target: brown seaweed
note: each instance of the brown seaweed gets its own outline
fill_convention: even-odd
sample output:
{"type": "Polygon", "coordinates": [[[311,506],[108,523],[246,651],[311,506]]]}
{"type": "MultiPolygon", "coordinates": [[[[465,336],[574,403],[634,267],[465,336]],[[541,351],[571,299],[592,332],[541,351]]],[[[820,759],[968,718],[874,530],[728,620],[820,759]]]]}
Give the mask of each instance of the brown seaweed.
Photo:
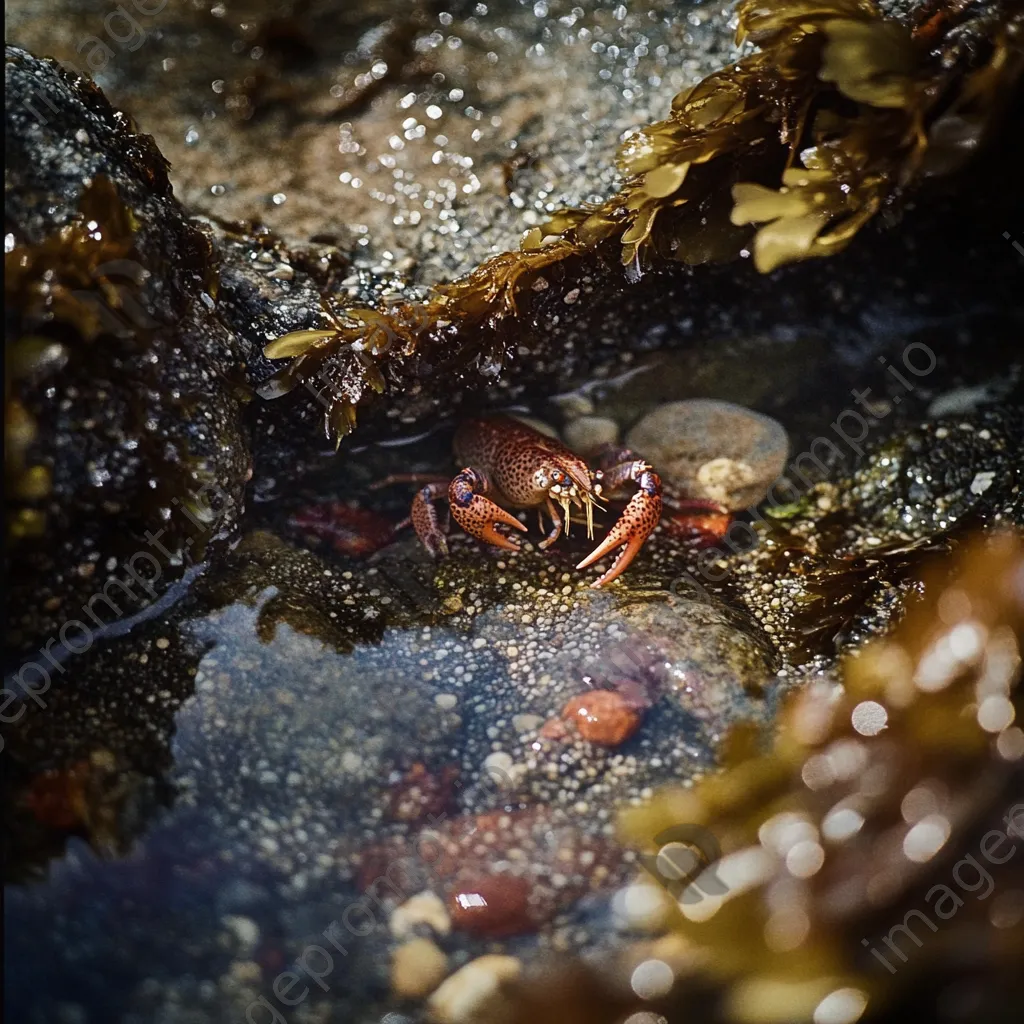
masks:
{"type": "Polygon", "coordinates": [[[117,322],[115,313],[132,301],[131,285],[123,283],[125,268],[141,272],[132,241],[137,224],[131,210],[123,204],[110,180],[100,175],[83,193],[78,216],[38,245],[16,245],[5,254],[5,298],[8,310],[19,310],[19,335],[5,346],[5,479],[10,495],[26,505],[9,511],[8,534],[10,539],[41,535],[46,525],[42,512],[31,506],[45,499],[51,491],[51,471],[44,463],[30,464],[29,450],[39,431],[34,417],[14,391],[19,381],[39,381],[62,369],[68,360],[70,339],[76,337],[88,345],[117,322]]]}
{"type": "MultiPolygon", "coordinates": [[[[969,909],[919,949],[907,944],[916,961],[906,972],[885,971],[864,951],[912,908],[931,909],[923,895],[948,880],[957,858],[976,849],[986,828],[997,828],[1012,803],[1014,767],[1024,753],[1024,738],[1014,720],[1024,632],[1024,547],[1019,533],[985,534],[959,555],[951,570],[939,565],[923,577],[923,593],[891,635],[872,642],[845,659],[842,689],[824,683],[801,692],[782,714],[773,750],[762,756],[748,757],[690,791],[666,792],[646,807],[624,813],[624,834],[635,843],[683,820],[709,828],[733,861],[764,855],[764,871],[746,887],[739,883],[717,906],[694,914],[682,903],[675,927],[708,954],[717,975],[731,987],[731,1019],[754,1022],[771,1019],[772,994],[788,990],[790,1019],[810,1019],[821,1000],[840,988],[858,992],[866,1005],[888,1001],[922,969],[957,953],[968,934],[980,927],[993,927],[984,904],[969,909]]],[[[1020,956],[1020,931],[1015,942],[1005,943],[1002,954],[1020,956]]],[[[1010,864],[1003,882],[1021,879],[1020,868],[1010,864]]],[[[880,949],[899,967],[901,958],[883,943],[880,949]]]]}

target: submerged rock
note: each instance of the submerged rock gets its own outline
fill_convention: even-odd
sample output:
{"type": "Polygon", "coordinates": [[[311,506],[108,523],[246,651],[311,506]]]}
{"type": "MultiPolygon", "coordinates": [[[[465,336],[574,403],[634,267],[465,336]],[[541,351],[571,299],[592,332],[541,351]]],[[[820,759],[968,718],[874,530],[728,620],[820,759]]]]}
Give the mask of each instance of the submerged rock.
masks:
{"type": "Polygon", "coordinates": [[[396,995],[403,999],[421,998],[432,992],[447,974],[447,958],[434,942],[426,938],[413,938],[397,948],[392,955],[391,976],[392,988],[396,995]]]}
{"type": "Polygon", "coordinates": [[[575,728],[584,739],[603,746],[615,747],[627,740],[635,733],[640,724],[641,718],[637,708],[625,697],[615,691],[605,690],[594,690],[571,699],[562,710],[561,717],[571,729],[575,728]]]}
{"type": "Polygon", "coordinates": [[[462,967],[445,982],[430,999],[429,1008],[432,1019],[440,1024],[474,1024],[501,1010],[500,999],[503,985],[518,976],[522,969],[522,964],[514,957],[491,954],[479,957],[462,967]]]}
{"type": "Polygon", "coordinates": [[[604,445],[613,444],[619,440],[619,426],[613,419],[593,416],[582,416],[568,422],[564,429],[564,441],[572,450],[585,457],[590,456],[604,445]]]}

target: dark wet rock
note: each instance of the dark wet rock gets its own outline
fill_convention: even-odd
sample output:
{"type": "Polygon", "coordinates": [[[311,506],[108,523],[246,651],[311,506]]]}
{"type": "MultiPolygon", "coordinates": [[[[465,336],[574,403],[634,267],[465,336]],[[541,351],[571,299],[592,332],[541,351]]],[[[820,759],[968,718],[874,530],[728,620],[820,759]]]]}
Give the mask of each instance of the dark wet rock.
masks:
{"type": "MultiPolygon", "coordinates": [[[[1005,525],[1024,526],[1024,503],[1020,478],[1021,414],[1012,404],[983,409],[958,419],[923,423],[893,431],[885,440],[866,439],[862,456],[845,449],[833,466],[834,480],[817,481],[809,474],[799,497],[790,504],[766,501],[751,522],[735,522],[724,539],[702,553],[684,581],[685,588],[704,588],[745,605],[790,665],[832,667],[836,655],[888,630],[915,587],[915,576],[924,561],[938,552],[955,550],[972,529],[1005,525]],[[841,471],[850,462],[859,464],[852,474],[841,471]]],[[[793,469],[803,456],[792,458],[786,476],[793,484],[801,479],[793,469]]],[[[822,435],[818,456],[837,442],[822,435]]]]}
{"type": "Polygon", "coordinates": [[[696,399],[662,404],[633,427],[627,437],[627,444],[654,464],[665,482],[685,497],[709,500],[734,511],[759,503],[784,470],[789,452],[789,443],[785,429],[775,420],[728,402],[696,399]]]}
{"type": "Polygon", "coordinates": [[[136,611],[192,563],[210,554],[238,520],[249,461],[241,423],[241,353],[234,337],[215,316],[216,268],[209,238],[187,218],[172,193],[165,162],[151,137],[139,134],[128,117],[113,110],[96,85],[10,46],[7,51],[6,286],[5,343],[11,381],[6,456],[10,496],[8,543],[13,618],[8,627],[8,648],[25,654],[82,612],[83,603],[117,579],[118,611],[103,610],[107,625],[136,611]],[[142,551],[145,578],[159,577],[150,587],[131,577],[123,561],[142,551]],[[146,539],[148,530],[167,553],[146,539]]]}
{"type": "MultiPolygon", "coordinates": [[[[523,229],[546,218],[553,206],[577,203],[615,189],[614,150],[621,133],[662,115],[678,88],[733,58],[738,48],[715,12],[686,21],[672,0],[654,0],[644,11],[590,6],[539,11],[509,0],[451,7],[391,0],[365,0],[276,10],[227,2],[219,7],[169,4],[153,18],[135,14],[142,46],[111,46],[112,54],[94,74],[113,101],[131,111],[145,109],[146,121],[171,163],[177,194],[195,212],[230,221],[261,220],[280,236],[308,239],[319,235],[354,255],[360,268],[382,270],[389,276],[426,285],[468,271],[493,251],[516,248],[523,229]],[[674,56],[686,37],[685,66],[674,56]]],[[[46,17],[29,4],[11,4],[10,33],[20,44],[84,67],[81,39],[104,35],[102,6],[55,0],[46,17]]]]}
{"type": "MultiPolygon", "coordinates": [[[[255,534],[237,549],[216,579],[202,580],[169,617],[73,661],[41,707],[32,702],[4,737],[17,771],[10,780],[24,827],[15,862],[44,834],[80,832],[107,850],[95,813],[68,824],[52,810],[38,814],[39,797],[26,798],[42,784],[32,771],[42,754],[52,767],[71,772],[99,746],[119,770],[141,780],[157,780],[166,799],[169,784],[180,804],[215,810],[220,828],[236,835],[252,826],[239,822],[240,813],[281,811],[316,781],[317,832],[301,842],[308,854],[315,836],[333,850],[340,821],[370,823],[390,784],[417,763],[444,764],[460,720],[454,711],[434,701],[429,681],[437,676],[419,662],[433,655],[430,636],[388,631],[388,625],[410,621],[400,605],[401,592],[388,585],[365,585],[266,535],[255,534]],[[346,657],[358,644],[366,659],[346,657]]],[[[262,850],[272,860],[289,857],[287,839],[262,850]]],[[[121,849],[134,832],[121,827],[114,849],[121,849]]]]}
{"type": "MultiPolygon", "coordinates": [[[[10,870],[20,876],[35,873],[66,843],[81,851],[95,899],[70,895],[61,883],[53,883],[84,928],[98,927],[110,940],[97,941],[80,969],[98,977],[97,963],[139,930],[150,929],[144,952],[167,935],[182,935],[182,958],[158,962],[147,954],[120,969],[129,980],[116,999],[148,1014],[181,983],[181,964],[196,956],[214,973],[239,982],[219,986],[220,1016],[240,1015],[281,969],[360,897],[350,884],[361,851],[384,826],[391,789],[419,762],[432,769],[449,763],[460,745],[458,713],[433,697],[443,687],[432,669],[434,649],[430,633],[394,627],[413,622],[396,587],[364,583],[266,535],[255,534],[239,545],[215,579],[201,580],[171,614],[70,664],[68,678],[6,733],[8,810],[16,811],[18,844],[7,849],[10,870]],[[79,762],[101,743],[115,767],[113,779],[157,791],[135,819],[110,821],[95,814],[70,822],[39,801],[53,778],[36,774],[40,761],[80,772],[79,762]],[[256,923],[262,937],[259,948],[225,958],[222,926],[208,916],[214,906],[220,915],[242,915],[256,923]],[[120,929],[110,925],[113,908],[146,878],[159,908],[146,900],[120,929]],[[144,828],[147,834],[128,873],[121,861],[144,828]],[[87,839],[106,860],[100,862],[76,837],[87,839]],[[182,901],[163,902],[170,889],[184,892],[182,901]],[[117,843],[104,844],[103,821],[117,843]],[[236,964],[260,961],[255,971],[236,964]]],[[[385,919],[379,911],[380,936],[349,938],[349,953],[332,986],[336,999],[352,999],[352,1013],[371,998],[376,968],[366,966],[357,979],[348,972],[380,951],[385,919]]],[[[31,887],[10,912],[14,921],[32,913],[31,887]]]]}
{"type": "Polygon", "coordinates": [[[1024,446],[1024,412],[1013,406],[1001,409],[985,409],[959,417],[930,421],[873,449],[853,480],[846,499],[856,506],[861,523],[878,529],[902,534],[914,539],[952,529],[959,521],[973,515],[994,521],[1002,517],[1020,523],[1024,520],[1024,465],[1020,456],[1024,446]]]}

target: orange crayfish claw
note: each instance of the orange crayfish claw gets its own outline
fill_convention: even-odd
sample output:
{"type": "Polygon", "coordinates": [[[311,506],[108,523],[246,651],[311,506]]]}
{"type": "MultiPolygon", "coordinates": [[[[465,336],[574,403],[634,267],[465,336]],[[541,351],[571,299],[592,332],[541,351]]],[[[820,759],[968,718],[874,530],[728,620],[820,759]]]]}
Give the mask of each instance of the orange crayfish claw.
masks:
{"type": "Polygon", "coordinates": [[[623,547],[612,566],[590,586],[596,589],[615,579],[624,572],[660,521],[663,505],[660,493],[642,488],[634,495],[607,537],[585,558],[577,565],[578,569],[586,568],[619,547],[623,547]]]}
{"type": "Polygon", "coordinates": [[[479,493],[474,493],[464,487],[458,487],[458,476],[449,489],[449,503],[452,516],[461,528],[472,536],[505,550],[517,551],[521,548],[518,543],[497,530],[496,525],[500,523],[521,531],[526,531],[527,527],[510,513],[479,493]]]}

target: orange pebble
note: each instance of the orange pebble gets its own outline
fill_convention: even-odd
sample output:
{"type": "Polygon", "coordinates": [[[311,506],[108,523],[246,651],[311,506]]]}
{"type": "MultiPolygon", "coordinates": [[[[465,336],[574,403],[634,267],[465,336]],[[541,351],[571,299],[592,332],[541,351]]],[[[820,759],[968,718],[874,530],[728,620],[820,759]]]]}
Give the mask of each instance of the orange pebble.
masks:
{"type": "Polygon", "coordinates": [[[606,746],[616,746],[626,741],[635,733],[641,722],[641,715],[635,706],[621,694],[607,690],[595,690],[573,697],[562,710],[562,719],[574,724],[583,738],[593,743],[606,746]]]}

